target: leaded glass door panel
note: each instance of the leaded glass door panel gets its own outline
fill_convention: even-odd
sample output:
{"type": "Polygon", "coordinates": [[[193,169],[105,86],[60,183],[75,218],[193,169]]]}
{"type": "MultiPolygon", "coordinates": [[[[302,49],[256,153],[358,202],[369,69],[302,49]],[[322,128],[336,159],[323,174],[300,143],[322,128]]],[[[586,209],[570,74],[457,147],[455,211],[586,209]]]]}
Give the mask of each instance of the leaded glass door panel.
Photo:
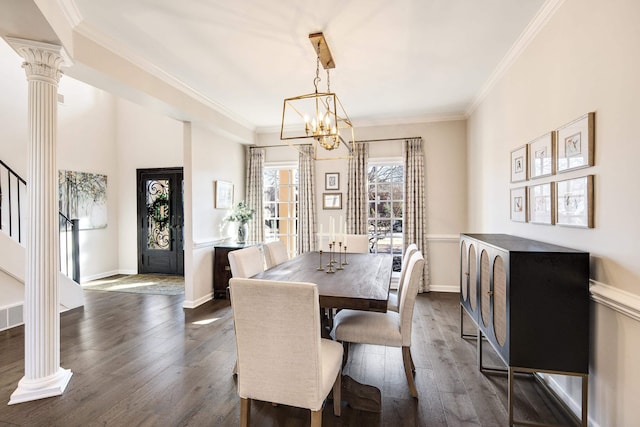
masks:
{"type": "Polygon", "coordinates": [[[183,274],[184,270],[183,253],[183,177],[182,168],[173,168],[169,169],[150,169],[138,170],[138,248],[139,254],[138,269],[139,273],[183,274]]]}

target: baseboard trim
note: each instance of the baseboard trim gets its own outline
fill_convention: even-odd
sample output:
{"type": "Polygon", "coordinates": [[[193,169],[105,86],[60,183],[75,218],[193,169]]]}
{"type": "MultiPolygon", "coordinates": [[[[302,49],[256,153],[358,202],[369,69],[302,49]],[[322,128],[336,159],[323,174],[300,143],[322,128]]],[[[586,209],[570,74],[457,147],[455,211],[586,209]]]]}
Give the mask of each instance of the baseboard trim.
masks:
{"type": "Polygon", "coordinates": [[[89,276],[85,276],[81,277],[80,283],[82,284],[90,281],[97,280],[116,275],[131,275],[138,274],[137,270],[113,270],[111,271],[104,272],[89,276]]]}
{"type": "MultiPolygon", "coordinates": [[[[560,400],[567,410],[571,412],[578,421],[581,417],[582,409],[579,403],[568,394],[566,392],[555,380],[552,375],[543,373],[535,373],[537,379],[541,382],[554,394],[556,399],[560,400]]],[[[600,427],[599,424],[595,423],[590,417],[587,421],[587,425],[591,427],[600,427]]]]}
{"type": "Polygon", "coordinates": [[[591,294],[591,299],[595,302],[601,304],[637,321],[640,321],[640,296],[605,284],[591,279],[591,284],[589,289],[591,294]]]}
{"type": "Polygon", "coordinates": [[[455,293],[459,293],[460,289],[459,285],[430,285],[429,290],[431,292],[436,292],[455,293]]]}
{"type": "Polygon", "coordinates": [[[213,295],[214,294],[210,293],[206,295],[193,301],[191,300],[184,300],[183,303],[183,308],[188,309],[193,309],[209,301],[213,298],[213,295]]]}

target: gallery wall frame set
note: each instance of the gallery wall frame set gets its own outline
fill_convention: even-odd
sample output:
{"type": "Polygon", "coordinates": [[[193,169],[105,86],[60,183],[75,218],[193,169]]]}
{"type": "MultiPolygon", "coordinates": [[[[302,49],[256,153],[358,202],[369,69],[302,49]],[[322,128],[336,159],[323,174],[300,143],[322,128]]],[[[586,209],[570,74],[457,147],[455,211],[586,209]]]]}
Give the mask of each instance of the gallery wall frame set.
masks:
{"type": "Polygon", "coordinates": [[[594,165],[595,127],[595,112],[590,112],[552,131],[547,133],[522,146],[511,151],[511,182],[515,183],[549,176],[592,166],[594,165]]]}
{"type": "Polygon", "coordinates": [[[510,217],[511,221],[582,228],[594,228],[594,210],[593,206],[594,192],[594,174],[580,177],[528,186],[517,187],[510,190],[510,217]]]}
{"type": "MultiPolygon", "coordinates": [[[[594,165],[595,125],[595,112],[589,112],[566,124],[533,140],[527,144],[512,150],[510,154],[510,183],[521,183],[549,177],[554,175],[590,167],[594,165]]],[[[594,228],[593,194],[594,190],[594,175],[587,175],[580,177],[549,182],[533,183],[529,186],[522,186],[510,189],[510,217],[511,221],[585,228],[594,228]]]]}

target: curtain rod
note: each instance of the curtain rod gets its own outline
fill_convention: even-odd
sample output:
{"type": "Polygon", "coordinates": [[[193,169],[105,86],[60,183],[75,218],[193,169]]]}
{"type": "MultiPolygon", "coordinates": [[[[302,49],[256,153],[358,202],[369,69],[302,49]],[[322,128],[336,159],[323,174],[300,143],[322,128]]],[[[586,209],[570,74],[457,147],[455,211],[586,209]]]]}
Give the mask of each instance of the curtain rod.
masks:
{"type": "MultiPolygon", "coordinates": [[[[378,139],[360,140],[356,140],[353,142],[364,143],[373,143],[378,142],[393,141],[413,139],[417,139],[422,137],[404,137],[402,138],[392,138],[378,139]]],[[[300,143],[298,144],[280,144],[276,145],[258,146],[253,146],[256,148],[270,148],[285,147],[289,147],[293,145],[300,146],[312,145],[313,144],[300,143]]]]}
{"type": "Polygon", "coordinates": [[[421,137],[406,137],[402,138],[393,138],[377,139],[361,140],[357,140],[354,142],[367,143],[377,142],[394,141],[401,140],[416,139],[420,138],[421,140],[421,137]]]}
{"type": "Polygon", "coordinates": [[[303,143],[299,143],[297,144],[280,144],[276,145],[258,146],[259,145],[249,146],[252,148],[273,148],[282,147],[301,146],[310,146],[313,144],[303,143]]]}

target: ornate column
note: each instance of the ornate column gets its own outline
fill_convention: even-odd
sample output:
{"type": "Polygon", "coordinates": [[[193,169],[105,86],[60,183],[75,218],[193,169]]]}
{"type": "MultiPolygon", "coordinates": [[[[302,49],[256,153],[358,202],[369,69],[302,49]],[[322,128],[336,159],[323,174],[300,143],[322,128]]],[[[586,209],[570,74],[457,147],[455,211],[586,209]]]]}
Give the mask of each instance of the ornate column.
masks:
{"type": "Polygon", "coordinates": [[[62,73],[59,68],[66,59],[63,49],[59,46],[19,39],[5,38],[11,46],[25,60],[23,64],[28,82],[28,126],[29,140],[28,163],[28,222],[26,244],[25,313],[25,375],[19,382],[18,387],[11,396],[9,404],[13,404],[61,395],[66,387],[72,374],[69,370],[60,367],[60,325],[58,287],[59,254],[58,203],[56,149],[57,99],[58,83],[62,73]]]}

